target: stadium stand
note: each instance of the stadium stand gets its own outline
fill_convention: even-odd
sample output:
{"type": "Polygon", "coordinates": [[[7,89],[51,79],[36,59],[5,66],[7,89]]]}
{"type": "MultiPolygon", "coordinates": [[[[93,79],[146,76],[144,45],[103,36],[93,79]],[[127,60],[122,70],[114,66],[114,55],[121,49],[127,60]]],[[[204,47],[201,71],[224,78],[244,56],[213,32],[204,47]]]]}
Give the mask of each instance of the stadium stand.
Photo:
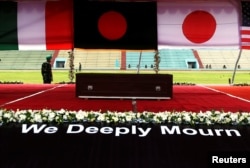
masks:
{"type": "MultiPolygon", "coordinates": [[[[194,55],[192,50],[182,49],[184,50],[174,49],[161,49],[163,50],[159,50],[160,62],[159,68],[162,69],[190,69],[190,68],[194,69],[198,69],[199,65],[197,60],[194,55]]],[[[140,69],[147,69],[151,68],[152,69],[154,65],[154,58],[155,52],[153,51],[143,51],[141,55],[141,60],[140,69]]],[[[127,65],[127,69],[137,69],[139,63],[140,55],[140,51],[136,52],[134,52],[128,51],[127,53],[126,51],[126,56],[127,60],[126,61],[127,65]]]]}
{"type": "MultiPolygon", "coordinates": [[[[212,69],[217,70],[226,69],[231,70],[235,68],[235,66],[237,59],[239,55],[239,50],[197,50],[198,53],[201,60],[203,64],[205,69],[212,69]]],[[[250,69],[250,51],[248,50],[243,50],[238,64],[238,69],[246,69],[244,70],[250,69]]]]}
{"type": "Polygon", "coordinates": [[[140,69],[153,69],[154,62],[154,58],[155,52],[153,51],[127,51],[126,54],[126,66],[128,70],[131,69],[138,69],[140,58],[141,55],[140,69]]]}
{"type": "MultiPolygon", "coordinates": [[[[226,70],[230,70],[234,69],[239,54],[239,50],[206,50],[176,49],[159,49],[160,63],[160,70],[180,70],[199,69],[226,70]]],[[[75,69],[78,70],[80,62],[82,65],[82,69],[99,69],[110,70],[115,69],[136,70],[139,63],[140,55],[140,51],[102,50],[94,50],[74,49],[74,61],[75,69]]],[[[0,51],[0,70],[33,70],[40,69],[41,63],[45,61],[45,57],[49,54],[53,54],[53,69],[69,69],[69,50],[51,51],[16,51],[18,50],[11,51],[7,50],[5,51],[0,51]]],[[[144,50],[141,54],[141,58],[140,69],[145,70],[153,69],[154,65],[154,59],[155,51],[144,50]]],[[[250,50],[243,50],[237,68],[243,70],[250,70],[250,50]]]]}
{"type": "Polygon", "coordinates": [[[55,61],[53,67],[54,68],[62,68],[66,69],[64,68],[68,69],[69,67],[69,52],[71,51],[67,50],[60,50],[58,53],[57,58],[56,56],[55,61]]]}
{"type": "MultiPolygon", "coordinates": [[[[75,49],[74,52],[74,61],[75,69],[78,69],[79,62],[82,66],[82,69],[120,69],[121,59],[121,51],[119,50],[89,50],[79,49],[75,49]]],[[[65,66],[66,68],[69,67],[69,56],[68,52],[70,51],[60,51],[56,60],[59,58],[64,58],[65,60],[65,66]]]]}
{"type": "Polygon", "coordinates": [[[238,64],[238,69],[249,70],[250,68],[250,50],[243,50],[240,60],[238,64]]]}
{"type": "Polygon", "coordinates": [[[190,49],[161,49],[160,52],[161,61],[160,66],[161,69],[199,69],[199,65],[197,60],[194,55],[192,50],[190,49]]]}
{"type": "Polygon", "coordinates": [[[50,54],[53,54],[53,51],[20,51],[16,50],[12,51],[7,50],[3,51],[0,51],[0,60],[1,58],[0,65],[0,69],[5,70],[3,69],[10,70],[25,70],[40,69],[41,67],[42,61],[43,63],[46,59],[46,56],[50,54]]]}

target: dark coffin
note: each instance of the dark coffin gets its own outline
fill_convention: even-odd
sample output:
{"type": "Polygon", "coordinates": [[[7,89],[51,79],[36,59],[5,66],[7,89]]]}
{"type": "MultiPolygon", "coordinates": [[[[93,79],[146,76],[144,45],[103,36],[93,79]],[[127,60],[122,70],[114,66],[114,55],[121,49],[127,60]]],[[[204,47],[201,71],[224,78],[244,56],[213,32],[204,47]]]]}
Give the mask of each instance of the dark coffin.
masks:
{"type": "Polygon", "coordinates": [[[173,76],[169,74],[115,74],[93,73],[77,73],[76,76],[76,96],[80,98],[114,98],[149,99],[168,99],[172,98],[173,76]]]}

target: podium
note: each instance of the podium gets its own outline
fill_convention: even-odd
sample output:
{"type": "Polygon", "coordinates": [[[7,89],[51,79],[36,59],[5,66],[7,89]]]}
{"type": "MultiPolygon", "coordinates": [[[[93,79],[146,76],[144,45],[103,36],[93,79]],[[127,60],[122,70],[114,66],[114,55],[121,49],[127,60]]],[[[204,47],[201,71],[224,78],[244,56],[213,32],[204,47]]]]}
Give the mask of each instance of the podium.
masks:
{"type": "Polygon", "coordinates": [[[173,76],[169,74],[126,74],[92,73],[76,73],[76,97],[81,98],[94,98],[117,99],[172,99],[173,83],[173,76]]]}

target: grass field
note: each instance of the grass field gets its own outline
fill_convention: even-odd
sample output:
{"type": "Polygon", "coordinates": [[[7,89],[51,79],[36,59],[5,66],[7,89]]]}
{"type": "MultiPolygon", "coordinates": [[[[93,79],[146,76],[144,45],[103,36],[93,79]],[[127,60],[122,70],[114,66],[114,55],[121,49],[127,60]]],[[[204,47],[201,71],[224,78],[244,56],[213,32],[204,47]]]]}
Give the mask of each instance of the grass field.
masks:
{"type": "MultiPolygon", "coordinates": [[[[233,73],[233,71],[160,71],[159,74],[165,74],[165,73],[174,75],[173,76],[173,82],[182,82],[198,84],[228,84],[229,82],[229,78],[232,79],[233,73]]],[[[41,84],[42,82],[42,78],[41,74],[39,70],[1,70],[0,73],[0,81],[3,82],[5,81],[10,82],[18,81],[27,84],[41,84]]],[[[53,83],[65,82],[69,82],[69,72],[66,70],[53,70],[53,76],[54,80],[53,83]]],[[[250,84],[250,72],[248,71],[237,71],[234,79],[234,83],[236,84],[240,84],[245,83],[250,84]]],[[[89,73],[93,72],[98,73],[137,73],[137,71],[122,71],[116,70],[112,71],[108,70],[84,70],[80,73],[89,73]]],[[[140,73],[155,73],[152,71],[140,71],[140,73]]]]}

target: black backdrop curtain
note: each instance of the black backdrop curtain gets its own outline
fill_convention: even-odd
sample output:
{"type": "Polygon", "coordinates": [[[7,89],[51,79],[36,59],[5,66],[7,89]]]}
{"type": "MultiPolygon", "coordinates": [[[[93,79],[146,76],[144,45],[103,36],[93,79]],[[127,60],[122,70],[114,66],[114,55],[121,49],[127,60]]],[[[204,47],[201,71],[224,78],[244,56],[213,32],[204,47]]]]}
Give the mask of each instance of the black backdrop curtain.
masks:
{"type": "MultiPolygon", "coordinates": [[[[75,127],[71,127],[71,132],[76,131],[74,134],[66,132],[71,124],[49,125],[40,130],[42,124],[37,126],[37,132],[30,130],[26,133],[22,132],[23,128],[23,124],[14,124],[4,125],[0,127],[0,168],[15,168],[19,167],[32,168],[53,168],[57,167],[82,168],[151,168],[192,168],[202,168],[211,166],[211,156],[215,154],[223,154],[244,157],[250,152],[250,126],[228,126],[214,125],[210,126],[200,125],[196,126],[184,125],[177,126],[171,125],[138,124],[136,125],[118,124],[82,123],[75,127]],[[230,133],[226,133],[226,130],[234,130],[230,133]],[[208,129],[211,131],[209,136],[203,135],[209,133],[208,129]],[[215,130],[221,130],[219,135],[215,130]],[[204,132],[200,133],[199,129],[204,132]],[[238,132],[240,136],[235,133],[238,132]],[[120,132],[119,136],[117,131],[120,132]],[[54,131],[56,127],[57,131],[54,131]]],[[[29,124],[26,128],[30,128],[29,124]]]]}

